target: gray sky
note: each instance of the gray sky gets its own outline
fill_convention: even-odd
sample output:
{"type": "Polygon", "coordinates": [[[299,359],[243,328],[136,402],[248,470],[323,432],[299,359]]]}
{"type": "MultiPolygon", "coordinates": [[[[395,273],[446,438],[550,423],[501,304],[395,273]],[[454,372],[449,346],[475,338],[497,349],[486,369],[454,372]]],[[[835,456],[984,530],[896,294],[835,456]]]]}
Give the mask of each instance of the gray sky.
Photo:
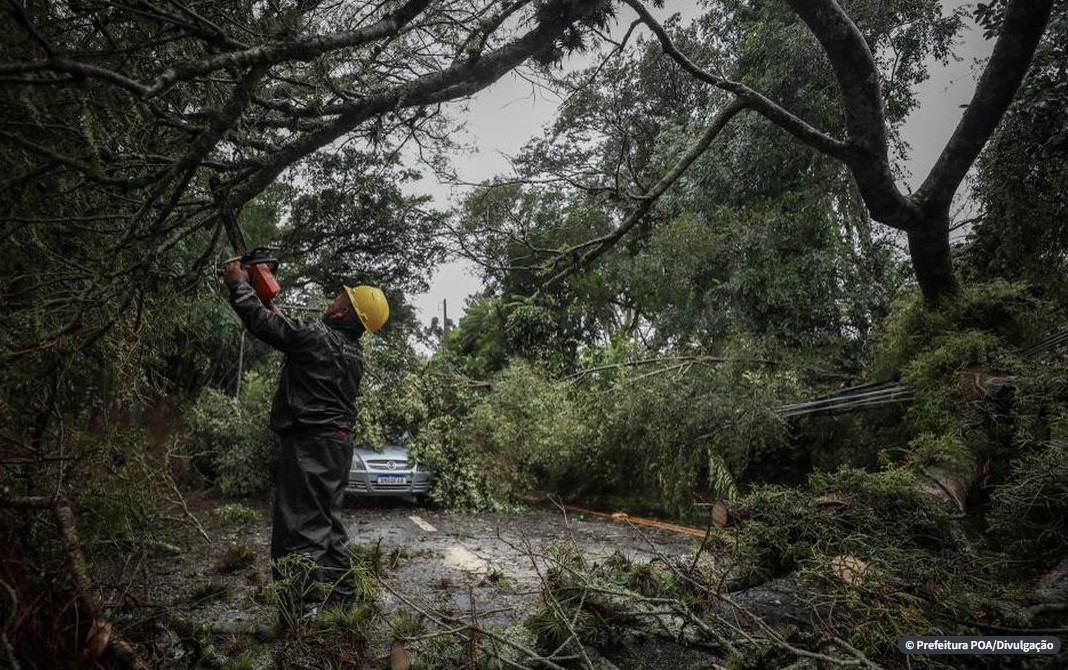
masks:
{"type": "MultiPolygon", "coordinates": [[[[476,151],[454,158],[454,166],[463,181],[477,182],[508,171],[509,165],[505,156],[514,154],[552,120],[560,101],[515,74],[509,74],[468,102],[467,130],[457,139],[474,147],[476,151]]],[[[916,188],[933,165],[960,118],[961,106],[967,104],[973,94],[978,73],[977,60],[986,60],[993,42],[984,40],[980,31],[970,25],[961,36],[957,54],[959,60],[944,67],[939,63],[930,64],[930,79],[917,89],[921,107],[910,116],[903,129],[903,137],[912,148],[906,167],[912,176],[901,185],[905,189],[916,188]]],[[[481,289],[470,263],[457,259],[441,265],[432,279],[430,292],[412,298],[423,322],[427,324],[434,315],[441,317],[443,302],[447,300],[449,317],[458,321],[467,297],[481,289]]],[[[447,188],[428,178],[417,185],[418,191],[432,195],[441,207],[450,204],[454,197],[447,188]]],[[[668,9],[689,16],[697,13],[696,3],[668,2],[668,9]]],[[[963,6],[974,7],[974,2],[948,0],[942,3],[947,9],[963,6]]],[[[628,8],[621,8],[619,18],[624,27],[633,19],[628,8]]],[[[570,69],[584,66],[583,62],[573,61],[564,65],[570,69]]]]}

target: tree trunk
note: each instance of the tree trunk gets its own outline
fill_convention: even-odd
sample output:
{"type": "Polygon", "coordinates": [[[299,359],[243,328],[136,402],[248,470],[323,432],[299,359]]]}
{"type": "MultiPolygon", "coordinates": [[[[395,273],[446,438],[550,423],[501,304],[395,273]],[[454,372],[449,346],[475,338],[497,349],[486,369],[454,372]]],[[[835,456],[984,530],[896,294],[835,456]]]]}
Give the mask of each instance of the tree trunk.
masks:
{"type": "Polygon", "coordinates": [[[955,297],[961,290],[954,270],[950,251],[948,213],[940,213],[936,214],[924,213],[914,226],[910,226],[908,237],[909,251],[914,271],[927,308],[937,308],[945,299],[955,297]]]}

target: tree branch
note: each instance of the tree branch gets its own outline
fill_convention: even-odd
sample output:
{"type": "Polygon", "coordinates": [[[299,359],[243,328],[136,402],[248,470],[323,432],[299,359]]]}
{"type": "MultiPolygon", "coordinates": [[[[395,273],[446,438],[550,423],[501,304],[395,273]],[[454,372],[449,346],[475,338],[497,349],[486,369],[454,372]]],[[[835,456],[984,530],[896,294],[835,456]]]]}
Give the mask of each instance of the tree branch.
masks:
{"type": "Polygon", "coordinates": [[[699,158],[728,123],[740,112],[749,107],[748,102],[736,98],[729,103],[716,117],[697,143],[664,175],[644,194],[638,198],[638,203],[615,230],[604,236],[582,243],[560,254],[558,259],[570,256],[581,250],[586,249],[577,260],[555,274],[543,286],[551,287],[574,272],[588,266],[605,253],[639,223],[652,208],[658,198],[683,175],[688,168],[699,158]]]}
{"type": "Polygon", "coordinates": [[[60,72],[82,77],[102,80],[124,89],[142,97],[146,96],[152,91],[149,87],[114,71],[94,65],[75,61],[63,56],[55,56],[45,60],[0,64],[0,76],[38,72],[60,72]]]}
{"type": "Polygon", "coordinates": [[[898,189],[889,163],[887,130],[881,90],[881,78],[871,52],[861,32],[835,0],[788,0],[789,4],[805,23],[820,43],[829,59],[841,92],[850,148],[844,159],[852,172],[865,203],[874,219],[898,229],[907,230],[913,225],[915,218],[912,214],[913,205],[898,189]]]}
{"type": "Polygon", "coordinates": [[[159,76],[143,96],[150,98],[161,94],[180,81],[185,81],[214,71],[236,67],[241,68],[257,65],[296,61],[310,61],[325,53],[366,44],[375,40],[395,35],[430,4],[430,0],[411,0],[406,4],[372,25],[353,30],[300,41],[288,42],[267,46],[259,46],[248,49],[221,54],[205,60],[176,64],[159,76]]]}
{"type": "Polygon", "coordinates": [[[241,204],[248,201],[276,179],[287,167],[341,137],[372,117],[397,109],[422,106],[454,100],[470,95],[486,87],[555,40],[569,24],[564,21],[542,23],[524,35],[475,61],[456,64],[444,70],[422,76],[408,83],[369,95],[321,130],[307,134],[280,148],[235,195],[234,203],[241,204]]]}
{"type": "Polygon", "coordinates": [[[977,85],[975,94],[950,139],[927,177],[915,196],[922,206],[947,210],[958,187],[1010,105],[1031,63],[1033,56],[1050,18],[1053,0],[1012,0],[1007,8],[1003,25],[992,54],[977,85]]]}
{"type": "Polygon", "coordinates": [[[697,79],[733,94],[749,107],[791,134],[800,141],[822,153],[844,160],[848,156],[849,145],[827,135],[755,90],[739,82],[733,81],[703,69],[694,63],[676,47],[663,27],[645,8],[639,0],[624,0],[627,4],[635,10],[661,43],[663,51],[686,71],[697,79]]]}

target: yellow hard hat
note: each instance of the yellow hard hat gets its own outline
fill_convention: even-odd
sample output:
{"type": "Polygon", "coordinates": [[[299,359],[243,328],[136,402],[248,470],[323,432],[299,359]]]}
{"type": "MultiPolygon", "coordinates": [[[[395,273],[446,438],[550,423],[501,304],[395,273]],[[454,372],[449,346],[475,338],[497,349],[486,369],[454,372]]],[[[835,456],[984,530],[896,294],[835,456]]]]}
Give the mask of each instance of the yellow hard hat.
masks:
{"type": "Polygon", "coordinates": [[[360,285],[353,287],[344,286],[344,289],[360,320],[366,330],[373,334],[385,324],[389,317],[389,305],[384,293],[377,287],[360,285]]]}

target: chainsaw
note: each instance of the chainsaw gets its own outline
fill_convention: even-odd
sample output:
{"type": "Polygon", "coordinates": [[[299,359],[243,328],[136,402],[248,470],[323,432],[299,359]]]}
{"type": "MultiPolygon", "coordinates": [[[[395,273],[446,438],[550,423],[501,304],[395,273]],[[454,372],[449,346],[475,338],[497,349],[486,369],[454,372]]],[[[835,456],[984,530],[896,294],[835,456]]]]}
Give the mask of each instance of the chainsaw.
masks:
{"type": "Polygon", "coordinates": [[[223,225],[237,256],[226,262],[237,260],[247,271],[251,285],[264,305],[270,306],[273,300],[282,290],[274,275],[278,268],[279,264],[278,260],[270,256],[271,251],[268,247],[263,247],[247,250],[243,235],[238,224],[236,213],[231,209],[224,209],[221,213],[223,225]]]}

